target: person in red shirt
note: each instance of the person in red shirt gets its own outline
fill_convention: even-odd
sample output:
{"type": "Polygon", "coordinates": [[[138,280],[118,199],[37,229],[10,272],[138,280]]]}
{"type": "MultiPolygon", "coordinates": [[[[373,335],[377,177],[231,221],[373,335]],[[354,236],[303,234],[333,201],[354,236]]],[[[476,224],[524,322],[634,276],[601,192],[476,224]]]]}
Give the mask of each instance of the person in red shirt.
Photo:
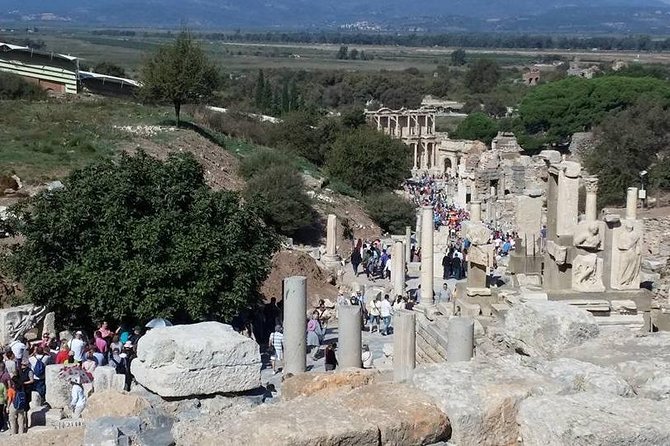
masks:
{"type": "Polygon", "coordinates": [[[56,356],[56,361],[55,359],[56,364],[64,364],[68,361],[69,355],[70,354],[69,349],[66,343],[63,343],[57,355],[56,356]]]}

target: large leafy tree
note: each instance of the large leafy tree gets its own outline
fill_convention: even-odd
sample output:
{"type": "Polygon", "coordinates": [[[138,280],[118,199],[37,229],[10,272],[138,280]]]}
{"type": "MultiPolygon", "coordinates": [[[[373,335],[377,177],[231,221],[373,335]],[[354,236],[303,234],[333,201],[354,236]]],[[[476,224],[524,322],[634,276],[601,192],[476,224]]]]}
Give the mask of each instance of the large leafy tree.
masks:
{"type": "Polygon", "coordinates": [[[312,224],[316,220],[310,197],[306,194],[302,177],[295,167],[287,164],[271,166],[251,177],[245,190],[245,196],[252,202],[256,203],[263,216],[264,220],[282,234],[296,237],[298,230],[312,224]]]}
{"type": "Polygon", "coordinates": [[[465,84],[469,91],[473,93],[487,93],[491,91],[497,86],[501,76],[501,71],[497,62],[493,60],[485,58],[481,58],[474,61],[469,68],[465,77],[465,84]]]}
{"type": "Polygon", "coordinates": [[[496,122],[485,114],[480,112],[476,112],[469,115],[461,122],[451,136],[458,139],[479,140],[489,144],[496,135],[498,131],[498,126],[496,122]]]}
{"type": "Polygon", "coordinates": [[[205,101],[217,87],[219,80],[218,71],[216,67],[208,58],[200,46],[187,31],[182,31],[173,43],[162,46],[149,58],[141,70],[142,88],[142,93],[145,99],[169,103],[174,106],[177,127],[179,126],[181,105],[191,103],[197,103],[205,101]]]}
{"type": "Polygon", "coordinates": [[[599,176],[599,191],[598,198],[601,205],[624,203],[625,192],[628,187],[639,184],[641,171],[646,170],[650,172],[648,180],[654,187],[669,187],[668,176],[668,160],[670,153],[670,110],[659,103],[643,101],[606,119],[597,130],[599,143],[593,151],[586,156],[585,163],[588,170],[599,176]]]}
{"type": "Polygon", "coordinates": [[[375,191],[391,190],[400,186],[401,182],[410,175],[411,160],[410,149],[403,143],[368,127],[361,127],[348,133],[344,133],[334,142],[328,157],[327,166],[328,172],[333,176],[340,179],[359,191],[365,194],[375,191]]]}
{"type": "Polygon", "coordinates": [[[25,284],[28,300],[54,310],[65,325],[87,326],[94,320],[145,321],[153,317],[164,317],[183,322],[211,319],[228,320],[258,301],[257,290],[269,271],[271,254],[279,247],[274,230],[265,225],[251,206],[243,204],[237,194],[226,191],[213,191],[205,184],[202,168],[191,155],[171,155],[164,163],[141,152],[135,156],[124,155],[117,161],[106,161],[75,171],[65,179],[63,189],[43,193],[14,209],[13,229],[26,239],[6,260],[10,271],[25,284]]]}
{"type": "Polygon", "coordinates": [[[366,208],[372,219],[376,221],[384,231],[394,234],[404,233],[406,226],[411,226],[414,224],[416,215],[416,207],[409,201],[393,192],[386,192],[379,194],[371,194],[365,199],[366,208]]]}
{"type": "Polygon", "coordinates": [[[638,78],[619,76],[607,76],[591,79],[585,79],[577,77],[570,77],[566,79],[541,85],[531,90],[519,105],[520,122],[527,134],[543,136],[549,142],[559,142],[567,140],[573,133],[589,130],[601,123],[611,114],[625,109],[640,100],[651,101],[665,105],[670,103],[670,82],[652,78],[638,78]]]}

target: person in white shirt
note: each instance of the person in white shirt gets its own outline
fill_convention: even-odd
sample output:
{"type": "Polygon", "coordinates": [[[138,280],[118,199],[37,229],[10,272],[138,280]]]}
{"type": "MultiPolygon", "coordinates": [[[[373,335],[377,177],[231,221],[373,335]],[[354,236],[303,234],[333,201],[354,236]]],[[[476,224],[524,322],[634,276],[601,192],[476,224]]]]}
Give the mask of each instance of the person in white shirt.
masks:
{"type": "Polygon", "coordinates": [[[77,331],[74,338],[70,342],[70,351],[73,353],[74,361],[80,363],[84,361],[85,357],[84,352],[86,344],[83,339],[83,334],[81,331],[77,331]]]}
{"type": "Polygon", "coordinates": [[[362,347],[362,367],[365,369],[369,369],[373,368],[373,362],[372,353],[371,353],[368,345],[364,344],[362,347]]]}
{"type": "Polygon", "coordinates": [[[71,380],[72,387],[71,394],[71,399],[70,406],[73,411],[72,419],[76,419],[80,418],[81,414],[85,407],[87,402],[85,393],[79,377],[73,377],[71,380]]]}
{"type": "Polygon", "coordinates": [[[393,310],[394,312],[398,310],[405,309],[405,302],[402,296],[398,295],[393,305],[393,310]]]}
{"type": "Polygon", "coordinates": [[[383,329],[380,335],[385,336],[389,334],[389,329],[391,322],[391,317],[393,310],[392,306],[389,300],[389,296],[390,295],[386,294],[381,302],[379,307],[380,309],[380,315],[383,322],[383,329]]]}
{"type": "Polygon", "coordinates": [[[27,347],[26,346],[22,339],[14,341],[10,344],[10,348],[14,354],[15,358],[18,362],[21,362],[25,353],[27,347]]]}

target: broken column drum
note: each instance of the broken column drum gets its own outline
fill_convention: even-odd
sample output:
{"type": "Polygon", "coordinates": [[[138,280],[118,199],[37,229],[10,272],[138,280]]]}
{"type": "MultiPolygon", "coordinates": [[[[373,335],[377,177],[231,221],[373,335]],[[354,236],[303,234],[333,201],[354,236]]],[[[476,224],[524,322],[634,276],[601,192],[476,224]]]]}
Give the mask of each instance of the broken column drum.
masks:
{"type": "Polygon", "coordinates": [[[416,366],[416,330],[415,326],[416,316],[413,311],[405,310],[398,310],[394,315],[393,369],[394,371],[394,381],[399,382],[412,381],[414,370],[416,366]]]}
{"type": "Polygon", "coordinates": [[[338,307],[338,351],[339,355],[338,362],[341,368],[353,367],[358,368],[362,367],[362,352],[361,307],[358,305],[344,305],[338,307]]]}
{"type": "Polygon", "coordinates": [[[333,214],[328,214],[327,227],[326,253],[323,260],[326,262],[339,262],[340,258],[337,254],[337,217],[333,214]]]}
{"type": "Polygon", "coordinates": [[[447,350],[447,362],[453,362],[468,361],[473,357],[474,351],[474,321],[472,318],[456,316],[450,319],[448,323],[447,334],[448,341],[447,350]]]}
{"type": "Polygon", "coordinates": [[[434,259],[433,252],[434,248],[433,243],[434,234],[433,219],[433,206],[423,206],[421,209],[422,219],[421,267],[421,303],[429,305],[433,303],[434,299],[434,259]]]}
{"type": "Polygon", "coordinates": [[[291,373],[295,374],[305,372],[306,368],[306,276],[294,276],[284,279],[283,285],[283,294],[284,314],[283,318],[284,336],[284,374],[291,373]]]}

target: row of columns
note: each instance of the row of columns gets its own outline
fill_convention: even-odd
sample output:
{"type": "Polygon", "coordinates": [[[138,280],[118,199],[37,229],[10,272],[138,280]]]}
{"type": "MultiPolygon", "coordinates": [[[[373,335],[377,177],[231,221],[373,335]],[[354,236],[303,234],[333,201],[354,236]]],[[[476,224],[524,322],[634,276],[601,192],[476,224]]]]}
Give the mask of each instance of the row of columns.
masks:
{"type": "Polygon", "coordinates": [[[425,170],[434,168],[437,163],[437,143],[433,141],[430,142],[422,140],[417,141],[419,142],[411,143],[411,147],[413,150],[413,169],[416,170],[420,169],[425,170]],[[419,156],[419,150],[421,150],[421,156],[419,156]]]}
{"type": "MultiPolygon", "coordinates": [[[[283,280],[284,317],[283,321],[284,331],[284,372],[293,374],[304,373],[306,369],[306,276],[293,276],[283,280]]],[[[399,310],[394,316],[394,354],[393,358],[394,372],[394,379],[399,382],[411,380],[416,364],[416,317],[414,312],[406,310],[399,310]]],[[[362,347],[361,306],[357,305],[338,306],[338,319],[339,365],[343,368],[362,368],[362,347]]],[[[402,247],[402,242],[397,242],[393,248],[402,247]]],[[[405,258],[400,254],[401,259],[405,258]]]]}
{"type": "Polygon", "coordinates": [[[387,134],[394,137],[399,138],[412,136],[431,135],[435,135],[435,119],[427,114],[414,113],[416,114],[402,115],[396,114],[376,115],[375,119],[378,131],[382,131],[387,134]],[[406,117],[405,125],[401,125],[400,120],[401,117],[406,117]],[[382,124],[382,118],[386,118],[386,124],[382,124]]]}

